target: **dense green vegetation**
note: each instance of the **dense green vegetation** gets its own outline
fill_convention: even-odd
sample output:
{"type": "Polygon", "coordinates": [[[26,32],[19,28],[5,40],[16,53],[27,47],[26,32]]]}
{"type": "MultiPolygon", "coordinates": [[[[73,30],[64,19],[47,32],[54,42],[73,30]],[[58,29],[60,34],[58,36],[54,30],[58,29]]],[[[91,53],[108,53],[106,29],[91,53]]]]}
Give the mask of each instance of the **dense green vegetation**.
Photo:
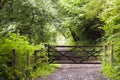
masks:
{"type": "Polygon", "coordinates": [[[103,72],[104,74],[114,80],[119,80],[120,78],[119,74],[120,66],[120,59],[119,54],[120,56],[119,49],[119,37],[120,33],[119,35],[120,26],[119,28],[120,23],[119,18],[120,16],[119,11],[120,5],[119,7],[120,1],[118,0],[81,0],[82,1],[76,0],[59,0],[59,8],[60,16],[62,15],[63,17],[59,19],[63,20],[61,21],[61,25],[64,30],[61,31],[61,32],[65,37],[70,39],[70,42],[67,44],[82,45],[101,45],[105,44],[108,45],[107,54],[108,55],[105,60],[106,60],[106,62],[105,64],[103,60],[103,68],[102,66],[103,72]],[[114,46],[114,58],[113,63],[111,66],[110,61],[110,53],[109,46],[111,42],[114,46]]]}
{"type": "MultiPolygon", "coordinates": [[[[9,80],[14,78],[13,74],[16,70],[18,76],[21,78],[25,78],[28,76],[32,77],[31,76],[35,75],[37,76],[41,76],[49,72],[53,70],[54,67],[48,67],[44,66],[47,65],[46,51],[39,53],[40,55],[44,55],[46,62],[42,64],[42,60],[37,60],[41,62],[35,64],[38,66],[37,69],[33,70],[30,69],[34,66],[27,67],[23,64],[24,65],[19,66],[21,63],[18,64],[18,66],[15,71],[12,69],[11,65],[7,64],[11,61],[11,54],[12,49],[16,49],[18,53],[19,58],[17,59],[21,60],[20,56],[24,56],[26,52],[27,53],[30,53],[31,57],[33,56],[34,50],[42,48],[44,48],[43,44],[45,43],[54,44],[61,44],[63,43],[67,45],[101,45],[105,44],[108,45],[112,42],[114,45],[114,63],[111,65],[108,58],[106,57],[106,62],[105,64],[103,60],[103,73],[107,76],[114,80],[119,80],[120,78],[119,74],[120,74],[120,52],[119,48],[120,44],[119,33],[120,27],[120,1],[118,0],[1,0],[0,3],[0,57],[0,78],[6,76],[7,76],[6,79],[9,80]],[[26,70],[30,72],[30,75],[24,74],[26,70]],[[25,71],[21,70],[21,68],[25,69],[25,71]],[[43,69],[46,73],[42,73],[43,69]],[[57,40],[62,40],[64,41],[59,41],[57,40]],[[38,74],[40,75],[36,75],[36,73],[38,74]],[[5,67],[4,69],[2,68],[5,67]],[[38,73],[41,72],[40,74],[38,73]]],[[[109,48],[107,52],[108,57],[109,57],[109,48]]]]}
{"type": "Polygon", "coordinates": [[[28,78],[36,78],[37,76],[41,76],[50,74],[50,72],[54,71],[54,69],[58,66],[54,65],[50,65],[48,62],[48,58],[46,52],[46,50],[42,50],[44,51],[36,54],[45,58],[40,58],[35,61],[35,64],[33,59],[35,58],[34,55],[34,51],[40,49],[38,48],[43,48],[45,47],[41,44],[42,45],[35,45],[37,46],[32,45],[31,46],[29,42],[28,42],[26,37],[22,36],[17,36],[19,35],[9,33],[9,34],[6,35],[6,37],[2,37],[0,34],[0,46],[1,44],[0,49],[0,65],[1,63],[0,68],[0,79],[11,80],[16,80],[21,79],[19,80],[24,80],[28,78]],[[16,50],[16,54],[15,69],[14,66],[12,64],[12,50],[14,49],[16,50]],[[30,59],[30,63],[31,64],[27,65],[26,60],[26,54],[29,53],[31,60],[30,59]]]}
{"type": "Polygon", "coordinates": [[[55,5],[52,5],[52,1],[50,0],[47,1],[43,0],[25,0],[27,1],[21,0],[1,0],[0,3],[1,7],[0,5],[0,25],[4,30],[5,31],[11,30],[16,33],[20,33],[18,34],[26,36],[29,38],[30,43],[33,43],[38,44],[42,42],[48,42],[48,38],[50,41],[50,39],[52,40],[51,36],[52,37],[56,36],[53,34],[56,32],[52,32],[49,30],[53,27],[54,29],[54,26],[51,25],[53,25],[52,22],[56,15],[56,10],[52,7],[55,5]]]}
{"type": "MultiPolygon", "coordinates": [[[[104,38],[107,45],[111,43],[112,42],[114,46],[114,59],[112,67],[109,63],[109,61],[107,61],[107,65],[103,64],[103,70],[105,74],[114,80],[119,80],[120,78],[120,74],[119,76],[120,72],[120,58],[119,54],[120,56],[119,50],[120,52],[120,37],[119,39],[120,34],[119,29],[120,31],[120,16],[119,11],[120,5],[119,7],[120,1],[118,0],[112,0],[108,2],[107,0],[105,7],[104,5],[104,8],[102,12],[99,16],[100,19],[106,23],[104,24],[103,29],[105,30],[105,34],[104,38]]],[[[107,52],[108,54],[109,56],[109,52],[107,52]]]]}
{"type": "Polygon", "coordinates": [[[94,45],[98,43],[101,39],[104,34],[104,31],[102,29],[102,25],[105,23],[99,19],[98,16],[101,12],[101,11],[103,8],[102,6],[104,2],[104,0],[98,0],[100,1],[96,0],[91,1],[89,0],[81,0],[83,1],[75,0],[68,0],[70,1],[65,0],[61,0],[59,1],[60,7],[60,11],[63,16],[63,19],[61,23],[62,28],[66,30],[62,30],[63,35],[68,38],[70,37],[74,38],[72,39],[72,43],[74,40],[75,44],[83,45],[94,44],[94,45]]]}
{"type": "Polygon", "coordinates": [[[16,80],[21,79],[19,80],[24,80],[28,78],[36,78],[36,77],[50,74],[57,66],[56,65],[52,65],[48,63],[47,51],[44,49],[43,52],[37,53],[37,55],[45,57],[43,58],[39,58],[34,62],[34,53],[35,50],[40,50],[38,49],[44,48],[44,44],[42,43],[46,43],[51,42],[55,43],[54,38],[51,38],[55,36],[54,34],[56,33],[54,29],[54,26],[51,24],[56,14],[51,1],[37,0],[39,1],[31,0],[25,0],[27,1],[21,0],[1,0],[0,3],[0,45],[0,79],[11,80],[16,80]],[[13,67],[12,62],[12,50],[15,49],[16,53],[16,61],[15,68],[13,67]],[[26,64],[26,54],[29,53],[30,57],[30,63],[31,63],[28,67],[26,64]],[[50,29],[53,27],[53,30],[50,29]],[[54,10],[54,14],[53,12],[54,10]]]}

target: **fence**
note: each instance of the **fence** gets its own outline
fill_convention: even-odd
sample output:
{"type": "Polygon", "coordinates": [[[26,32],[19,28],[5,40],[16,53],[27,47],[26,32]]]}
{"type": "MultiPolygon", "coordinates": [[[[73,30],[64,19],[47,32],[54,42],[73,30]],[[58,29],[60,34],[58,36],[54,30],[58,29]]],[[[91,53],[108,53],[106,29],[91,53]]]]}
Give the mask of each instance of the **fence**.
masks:
{"type": "MultiPolygon", "coordinates": [[[[14,69],[16,68],[17,60],[17,53],[15,49],[13,49],[12,52],[12,65],[14,69]]],[[[27,63],[25,63],[27,67],[28,66],[30,65],[30,56],[28,52],[25,56],[23,56],[21,57],[27,59],[26,60],[25,62],[27,63]]],[[[22,56],[18,56],[20,57],[22,56]]]]}
{"type": "MultiPolygon", "coordinates": [[[[43,52],[43,49],[37,50],[35,50],[33,55],[32,56],[28,53],[24,54],[26,55],[18,56],[17,57],[17,53],[15,49],[13,49],[12,52],[12,66],[15,70],[16,69],[16,65],[20,62],[23,62],[21,63],[25,65],[23,66],[31,66],[29,65],[33,66],[33,70],[35,67],[35,65],[37,60],[45,57],[46,56],[38,56],[37,53],[39,52],[43,52]],[[20,58],[21,56],[22,59],[23,60],[19,60],[18,57],[20,58]]],[[[45,61],[46,60],[42,61],[45,62],[45,61]]]]}
{"type": "MultiPolygon", "coordinates": [[[[114,59],[113,61],[114,58],[113,55],[114,57],[113,52],[113,45],[111,42],[110,45],[97,46],[52,46],[48,44],[46,44],[44,45],[48,48],[46,48],[48,53],[48,57],[50,58],[50,52],[55,52],[63,55],[62,52],[68,53],[71,52],[77,52],[72,50],[74,50],[74,49],[78,48],[82,48],[82,53],[84,51],[88,53],[91,53],[88,51],[87,51],[84,49],[83,48],[91,47],[96,48],[102,48],[102,51],[101,51],[103,55],[101,58],[104,59],[105,63],[107,61],[106,58],[108,58],[110,64],[113,64],[114,59]],[[58,47],[61,48],[72,48],[71,50],[65,51],[67,50],[63,51],[65,50],[61,51],[57,50],[58,47]],[[55,48],[57,49],[54,49],[55,48]]],[[[91,52],[95,52],[93,51],[91,51],[91,52]]],[[[79,52],[81,51],[77,51],[78,52],[79,52]]],[[[97,54],[97,51],[95,51],[96,52],[97,54]]],[[[64,56],[66,56],[65,54],[64,56]]],[[[93,53],[93,55],[94,55],[94,54],[93,53]]],[[[68,55],[68,57],[69,57],[69,56],[68,55]]],[[[77,63],[78,63],[78,62],[77,61],[77,63]]],[[[90,63],[91,63],[91,62],[90,61],[90,63]]],[[[98,63],[99,63],[99,62],[98,61],[98,63]]]]}
{"type": "MultiPolygon", "coordinates": [[[[114,59],[113,55],[114,57],[113,52],[113,44],[110,44],[110,46],[105,45],[101,47],[103,47],[103,58],[106,63],[106,57],[109,55],[109,60],[110,64],[114,63],[113,62],[113,57],[114,59]],[[109,54],[108,53],[107,50],[108,52],[108,47],[109,49],[109,54]]],[[[35,50],[34,53],[33,58],[31,58],[29,53],[26,53],[25,58],[24,56],[25,60],[26,61],[24,61],[26,66],[29,66],[31,63],[36,63],[37,59],[42,58],[44,58],[44,56],[37,56],[37,52],[41,52],[44,50],[42,49],[40,50],[35,50]],[[32,62],[31,61],[32,59],[32,62]]],[[[15,69],[17,61],[17,57],[15,56],[17,56],[16,51],[14,48],[12,51],[12,65],[14,69],[15,69]]],[[[48,48],[46,48],[48,53],[47,55],[49,59],[50,56],[49,51],[50,53],[50,49],[49,44],[47,47],[46,45],[44,46],[48,48]]]]}

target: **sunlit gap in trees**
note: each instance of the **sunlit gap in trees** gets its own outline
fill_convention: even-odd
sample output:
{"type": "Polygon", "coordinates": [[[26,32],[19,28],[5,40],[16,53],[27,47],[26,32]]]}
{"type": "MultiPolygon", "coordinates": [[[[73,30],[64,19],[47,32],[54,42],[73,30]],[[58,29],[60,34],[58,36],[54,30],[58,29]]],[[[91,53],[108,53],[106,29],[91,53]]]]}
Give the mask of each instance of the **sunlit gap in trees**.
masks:
{"type": "Polygon", "coordinates": [[[56,39],[57,44],[60,45],[65,45],[66,44],[66,40],[64,36],[61,34],[59,34],[56,39]]]}

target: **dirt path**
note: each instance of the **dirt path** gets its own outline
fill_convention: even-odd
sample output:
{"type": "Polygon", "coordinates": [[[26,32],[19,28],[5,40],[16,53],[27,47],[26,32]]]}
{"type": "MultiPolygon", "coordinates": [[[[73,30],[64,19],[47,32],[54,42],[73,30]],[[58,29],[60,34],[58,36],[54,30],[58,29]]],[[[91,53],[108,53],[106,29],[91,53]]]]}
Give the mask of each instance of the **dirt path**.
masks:
{"type": "Polygon", "coordinates": [[[42,78],[38,78],[37,80],[110,80],[106,78],[101,74],[100,69],[101,71],[101,65],[99,64],[61,64],[61,67],[51,74],[50,76],[42,78]]]}

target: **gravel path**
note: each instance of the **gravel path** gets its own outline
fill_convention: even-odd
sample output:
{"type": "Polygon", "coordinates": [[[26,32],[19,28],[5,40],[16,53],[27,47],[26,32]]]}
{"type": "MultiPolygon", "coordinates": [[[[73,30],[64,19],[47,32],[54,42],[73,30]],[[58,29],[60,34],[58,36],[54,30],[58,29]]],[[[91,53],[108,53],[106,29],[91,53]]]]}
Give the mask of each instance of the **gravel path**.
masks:
{"type": "Polygon", "coordinates": [[[43,78],[39,78],[36,80],[110,80],[106,78],[101,74],[100,69],[101,71],[101,65],[99,64],[61,64],[61,67],[54,72],[49,76],[43,78]]]}

